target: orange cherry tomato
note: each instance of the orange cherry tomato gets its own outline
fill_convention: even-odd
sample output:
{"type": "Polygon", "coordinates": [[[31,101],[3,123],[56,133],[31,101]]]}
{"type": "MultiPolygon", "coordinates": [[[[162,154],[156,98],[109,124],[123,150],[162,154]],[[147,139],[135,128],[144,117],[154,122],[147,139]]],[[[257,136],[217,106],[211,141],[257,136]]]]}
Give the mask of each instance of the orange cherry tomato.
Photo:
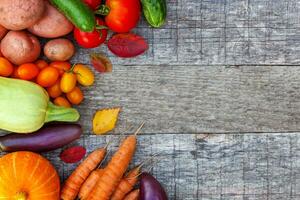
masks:
{"type": "Polygon", "coordinates": [[[75,72],[65,72],[62,76],[60,83],[60,87],[62,92],[67,93],[71,92],[75,87],[76,85],[77,80],[76,78],[76,74],[73,73],[75,72]]]}
{"type": "Polygon", "coordinates": [[[67,99],[63,97],[58,97],[54,99],[54,104],[58,106],[69,107],[71,107],[71,105],[67,99]]]}
{"type": "Polygon", "coordinates": [[[9,76],[13,73],[14,68],[12,64],[5,58],[4,57],[0,57],[0,76],[8,77],[9,76]]]}
{"type": "Polygon", "coordinates": [[[71,64],[69,62],[63,61],[53,61],[55,62],[51,62],[49,66],[57,68],[59,71],[60,75],[64,75],[63,74],[71,69],[71,64]]]}
{"type": "Polygon", "coordinates": [[[48,66],[42,69],[37,77],[37,82],[40,86],[45,87],[49,87],[55,84],[59,77],[59,72],[56,68],[48,66]]]}
{"type": "Polygon", "coordinates": [[[47,88],[47,91],[50,97],[55,98],[59,97],[62,93],[61,89],[60,88],[60,80],[57,80],[55,84],[50,87],[47,88]]]}
{"type": "Polygon", "coordinates": [[[39,69],[36,64],[30,63],[27,63],[20,65],[17,70],[17,73],[20,79],[27,80],[31,80],[35,78],[39,73],[39,69]]]}
{"type": "Polygon", "coordinates": [[[39,59],[41,60],[38,60],[34,63],[41,69],[42,69],[48,66],[48,64],[45,60],[39,59]]]}
{"type": "Polygon", "coordinates": [[[77,105],[81,103],[82,102],[84,97],[83,98],[83,94],[79,87],[75,87],[72,91],[66,94],[67,98],[69,101],[70,102],[73,104],[77,105]]]}
{"type": "Polygon", "coordinates": [[[74,67],[74,71],[77,77],[77,80],[81,85],[86,86],[91,86],[94,82],[94,75],[92,71],[90,70],[88,66],[81,64],[76,64],[74,67]]]}

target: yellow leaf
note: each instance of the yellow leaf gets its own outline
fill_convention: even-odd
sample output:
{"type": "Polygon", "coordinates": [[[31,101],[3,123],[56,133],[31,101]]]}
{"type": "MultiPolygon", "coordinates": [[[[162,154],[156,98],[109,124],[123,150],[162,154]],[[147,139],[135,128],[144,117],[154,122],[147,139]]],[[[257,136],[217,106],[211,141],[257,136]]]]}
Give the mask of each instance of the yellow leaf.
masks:
{"type": "Polygon", "coordinates": [[[120,107],[117,108],[105,109],[97,111],[93,119],[93,132],[96,134],[104,134],[110,131],[115,128],[115,127],[118,117],[120,111],[120,107]]]}

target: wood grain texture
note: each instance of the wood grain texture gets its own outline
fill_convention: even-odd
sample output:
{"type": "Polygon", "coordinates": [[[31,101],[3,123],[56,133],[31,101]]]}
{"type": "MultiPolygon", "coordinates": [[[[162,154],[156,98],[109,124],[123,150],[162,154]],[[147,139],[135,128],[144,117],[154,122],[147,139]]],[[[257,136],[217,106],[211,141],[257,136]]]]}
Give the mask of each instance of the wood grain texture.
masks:
{"type": "MultiPolygon", "coordinates": [[[[141,21],[138,28],[133,31],[139,33],[147,39],[150,45],[150,49],[145,55],[132,59],[120,59],[115,57],[110,53],[107,54],[112,56],[113,63],[123,65],[159,65],[163,64],[174,65],[266,65],[274,64],[287,65],[299,65],[300,40],[299,36],[300,20],[300,5],[298,0],[228,0],[168,0],[168,18],[165,26],[158,29],[150,29],[145,21],[141,21]]],[[[80,49],[73,61],[84,62],[88,62],[86,55],[91,51],[84,49],[80,49]]],[[[92,50],[97,51],[101,50],[106,52],[107,48],[103,46],[92,50]]]]}
{"type": "MultiPolygon", "coordinates": [[[[78,108],[82,116],[80,122],[84,128],[85,136],[76,142],[86,147],[89,153],[98,146],[102,146],[109,140],[113,141],[110,149],[115,150],[121,133],[130,125],[137,126],[143,121],[147,123],[139,138],[139,146],[132,166],[159,152],[159,161],[155,163],[152,172],[163,184],[166,188],[171,200],[300,200],[300,194],[300,35],[300,0],[168,0],[168,18],[165,26],[158,29],[151,29],[143,19],[134,32],[144,36],[149,43],[149,49],[144,55],[131,59],[117,58],[110,53],[105,45],[94,49],[77,48],[77,54],[71,61],[90,64],[88,53],[102,51],[110,57],[114,65],[114,73],[101,75],[97,74],[95,86],[88,88],[84,88],[85,100],[78,108]],[[121,106],[123,110],[117,127],[110,135],[104,137],[91,135],[91,122],[94,112],[99,108],[121,106]]],[[[58,170],[63,181],[77,165],[65,165],[59,160],[60,149],[45,155],[52,161],[58,170]]]]}
{"type": "Polygon", "coordinates": [[[98,109],[109,107],[121,106],[123,110],[120,119],[118,128],[114,133],[119,133],[131,124],[136,126],[144,120],[148,125],[143,129],[143,133],[207,133],[242,132],[286,132],[300,130],[300,96],[299,92],[300,74],[300,67],[294,66],[249,66],[231,67],[217,66],[213,67],[187,66],[178,67],[168,66],[119,66],[114,67],[114,73],[102,75],[98,74],[96,83],[93,87],[85,89],[85,101],[79,108],[82,116],[81,121],[86,131],[91,131],[91,122],[94,112],[98,109]]]}
{"type": "MultiPolygon", "coordinates": [[[[132,166],[141,162],[153,155],[159,153],[151,171],[163,184],[167,190],[171,200],[243,200],[265,200],[270,199],[275,200],[300,199],[300,133],[272,134],[250,134],[213,134],[208,136],[204,134],[170,134],[138,135],[138,148],[132,166]]],[[[112,152],[115,151],[120,136],[98,136],[86,135],[77,143],[86,146],[89,151],[102,146],[109,140],[113,141],[109,148],[112,152]]],[[[55,151],[46,155],[55,165],[64,180],[76,166],[76,164],[64,164],[59,160],[58,155],[60,151],[55,151]]],[[[151,166],[147,166],[146,170],[151,166]]]]}

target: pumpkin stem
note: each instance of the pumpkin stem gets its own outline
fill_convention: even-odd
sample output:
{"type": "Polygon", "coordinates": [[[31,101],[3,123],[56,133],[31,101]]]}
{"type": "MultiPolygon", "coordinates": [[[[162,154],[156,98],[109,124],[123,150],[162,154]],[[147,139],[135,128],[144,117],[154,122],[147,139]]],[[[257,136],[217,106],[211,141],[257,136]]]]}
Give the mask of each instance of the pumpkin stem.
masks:
{"type": "Polygon", "coordinates": [[[20,192],[16,194],[14,198],[14,200],[27,200],[28,194],[25,192],[20,192]]]}

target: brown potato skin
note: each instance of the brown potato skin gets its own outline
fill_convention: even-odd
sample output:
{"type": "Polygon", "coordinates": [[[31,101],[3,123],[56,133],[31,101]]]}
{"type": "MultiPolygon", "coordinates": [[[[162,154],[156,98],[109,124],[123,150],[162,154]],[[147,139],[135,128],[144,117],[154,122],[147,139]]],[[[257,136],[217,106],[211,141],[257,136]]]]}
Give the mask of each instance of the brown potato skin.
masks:
{"type": "Polygon", "coordinates": [[[44,0],[0,0],[0,24],[6,28],[6,29],[13,30],[20,30],[25,29],[31,26],[37,22],[42,16],[44,12],[45,5],[44,4],[44,0]]]}
{"type": "Polygon", "coordinates": [[[48,41],[44,47],[44,53],[47,58],[52,61],[66,61],[70,59],[73,56],[75,52],[75,48],[71,41],[67,39],[61,38],[57,39],[55,39],[48,41]]]}
{"type": "Polygon", "coordinates": [[[36,37],[29,33],[24,31],[9,31],[3,39],[2,39],[0,48],[3,55],[5,57],[13,63],[17,65],[20,65],[26,63],[35,61],[39,56],[41,51],[41,49],[39,41],[36,37]]]}
{"type": "Polygon", "coordinates": [[[73,25],[67,18],[54,7],[51,5],[46,1],[45,2],[46,9],[43,16],[37,23],[27,29],[29,31],[35,35],[46,38],[55,38],[60,37],[66,35],[72,31],[74,26],[73,25]]]}
{"type": "Polygon", "coordinates": [[[0,40],[5,36],[8,31],[7,29],[0,25],[0,40]]]}

